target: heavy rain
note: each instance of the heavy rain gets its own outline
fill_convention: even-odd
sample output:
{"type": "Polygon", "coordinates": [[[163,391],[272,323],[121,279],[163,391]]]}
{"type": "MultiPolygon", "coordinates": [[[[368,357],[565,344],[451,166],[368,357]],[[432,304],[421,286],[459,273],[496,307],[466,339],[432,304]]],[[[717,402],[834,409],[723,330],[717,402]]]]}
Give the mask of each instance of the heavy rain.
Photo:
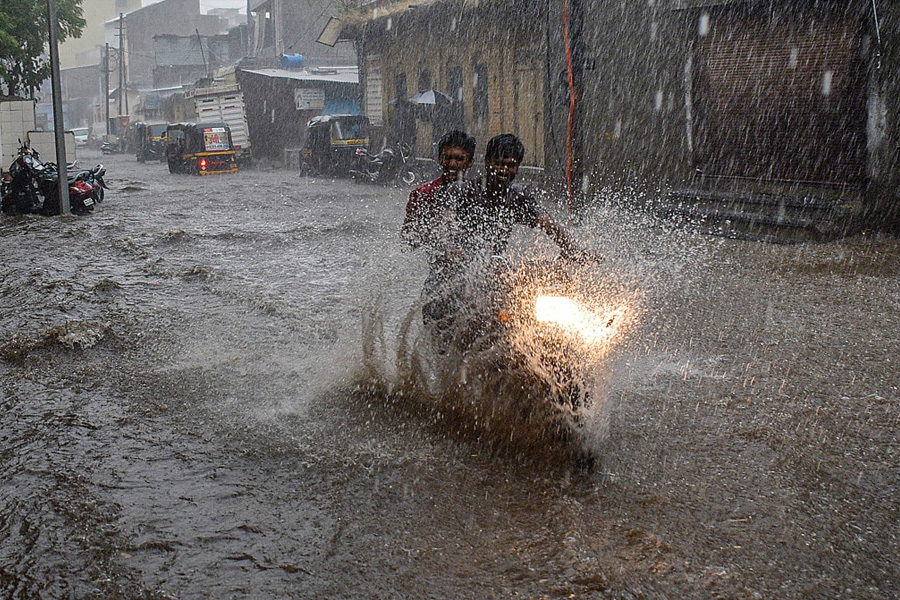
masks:
{"type": "Polygon", "coordinates": [[[57,1],[63,93],[51,82],[45,12],[36,63],[21,54],[36,42],[8,34],[34,1],[16,0],[0,6],[0,141],[3,171],[0,300],[0,598],[25,599],[364,598],[895,598],[900,596],[900,369],[900,281],[897,52],[900,11],[886,2],[648,0],[644,2],[437,0],[316,3],[163,0],[154,4],[57,1]],[[54,128],[66,143],[69,205],[59,198],[54,128]],[[462,137],[444,136],[461,129],[477,141],[470,157],[462,137]]]}

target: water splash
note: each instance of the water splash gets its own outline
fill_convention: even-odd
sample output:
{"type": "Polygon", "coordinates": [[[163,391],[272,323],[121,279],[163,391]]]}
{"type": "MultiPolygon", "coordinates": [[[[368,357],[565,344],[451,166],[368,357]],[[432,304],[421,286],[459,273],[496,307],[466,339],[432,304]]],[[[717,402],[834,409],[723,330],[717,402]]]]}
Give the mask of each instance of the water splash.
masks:
{"type": "MultiPolygon", "coordinates": [[[[467,308],[471,312],[456,320],[450,335],[435,336],[422,321],[422,298],[403,308],[396,306],[396,298],[379,293],[363,316],[362,339],[363,348],[361,385],[374,387],[393,400],[404,403],[414,413],[444,425],[446,429],[516,453],[542,454],[557,451],[592,452],[607,435],[609,374],[604,360],[636,322],[638,296],[615,289],[612,278],[597,277],[590,269],[580,269],[566,277],[569,303],[576,308],[576,320],[562,323],[544,323],[535,313],[537,299],[552,286],[547,277],[533,277],[512,287],[490,326],[484,328],[485,317],[491,317],[484,302],[471,302],[467,308]]],[[[477,283],[468,280],[468,288],[478,288],[477,283]]]]}

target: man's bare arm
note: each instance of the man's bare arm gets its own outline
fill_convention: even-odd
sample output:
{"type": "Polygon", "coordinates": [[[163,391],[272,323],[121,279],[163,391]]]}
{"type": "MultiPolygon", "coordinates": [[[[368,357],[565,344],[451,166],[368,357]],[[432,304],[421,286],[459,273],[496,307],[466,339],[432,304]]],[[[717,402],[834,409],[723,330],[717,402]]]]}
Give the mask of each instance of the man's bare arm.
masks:
{"type": "Polygon", "coordinates": [[[594,253],[580,248],[571,237],[568,232],[556,223],[549,214],[543,214],[537,218],[537,224],[549,237],[555,241],[560,248],[562,256],[567,259],[572,260],[579,263],[598,262],[602,261],[602,257],[594,253]]]}

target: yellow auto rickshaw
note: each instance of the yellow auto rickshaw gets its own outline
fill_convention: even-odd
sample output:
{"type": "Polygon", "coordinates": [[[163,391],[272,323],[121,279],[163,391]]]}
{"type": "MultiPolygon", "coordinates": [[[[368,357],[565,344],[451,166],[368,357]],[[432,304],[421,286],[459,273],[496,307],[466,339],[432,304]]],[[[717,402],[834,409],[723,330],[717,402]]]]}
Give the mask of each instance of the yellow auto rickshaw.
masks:
{"type": "Polygon", "coordinates": [[[166,155],[166,141],[167,123],[150,123],[138,122],[133,125],[133,143],[135,150],[137,162],[144,162],[150,160],[156,160],[161,161],[165,159],[166,155]]]}
{"type": "Polygon", "coordinates": [[[301,175],[319,175],[342,176],[349,175],[351,170],[358,161],[356,153],[357,149],[367,147],[369,142],[369,121],[365,116],[343,114],[341,115],[324,115],[315,117],[308,122],[306,139],[300,155],[300,167],[301,175]]]}
{"type": "Polygon", "coordinates": [[[227,173],[234,173],[238,171],[230,129],[225,123],[178,123],[168,125],[166,133],[166,156],[170,173],[186,173],[204,175],[227,173]]]}

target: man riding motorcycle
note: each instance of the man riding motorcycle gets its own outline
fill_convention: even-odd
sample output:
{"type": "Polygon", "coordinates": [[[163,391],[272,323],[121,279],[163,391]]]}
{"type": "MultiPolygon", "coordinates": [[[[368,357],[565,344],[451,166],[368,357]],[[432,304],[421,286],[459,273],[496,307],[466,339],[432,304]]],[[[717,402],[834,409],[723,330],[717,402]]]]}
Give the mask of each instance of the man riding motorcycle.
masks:
{"type": "MultiPolygon", "coordinates": [[[[439,335],[443,347],[454,334],[453,325],[470,295],[466,291],[472,269],[485,268],[492,256],[502,255],[506,249],[514,224],[540,228],[560,246],[562,257],[579,262],[599,261],[599,257],[579,248],[569,235],[537,202],[525,188],[513,183],[525,153],[524,145],[514,134],[497,135],[488,142],[484,157],[485,172],[483,178],[461,181],[453,193],[443,194],[440,208],[431,210],[432,222],[420,222],[414,240],[429,240],[432,254],[431,270],[424,287],[423,319],[426,325],[439,335]]],[[[408,233],[406,239],[413,242],[408,233]]]]}

